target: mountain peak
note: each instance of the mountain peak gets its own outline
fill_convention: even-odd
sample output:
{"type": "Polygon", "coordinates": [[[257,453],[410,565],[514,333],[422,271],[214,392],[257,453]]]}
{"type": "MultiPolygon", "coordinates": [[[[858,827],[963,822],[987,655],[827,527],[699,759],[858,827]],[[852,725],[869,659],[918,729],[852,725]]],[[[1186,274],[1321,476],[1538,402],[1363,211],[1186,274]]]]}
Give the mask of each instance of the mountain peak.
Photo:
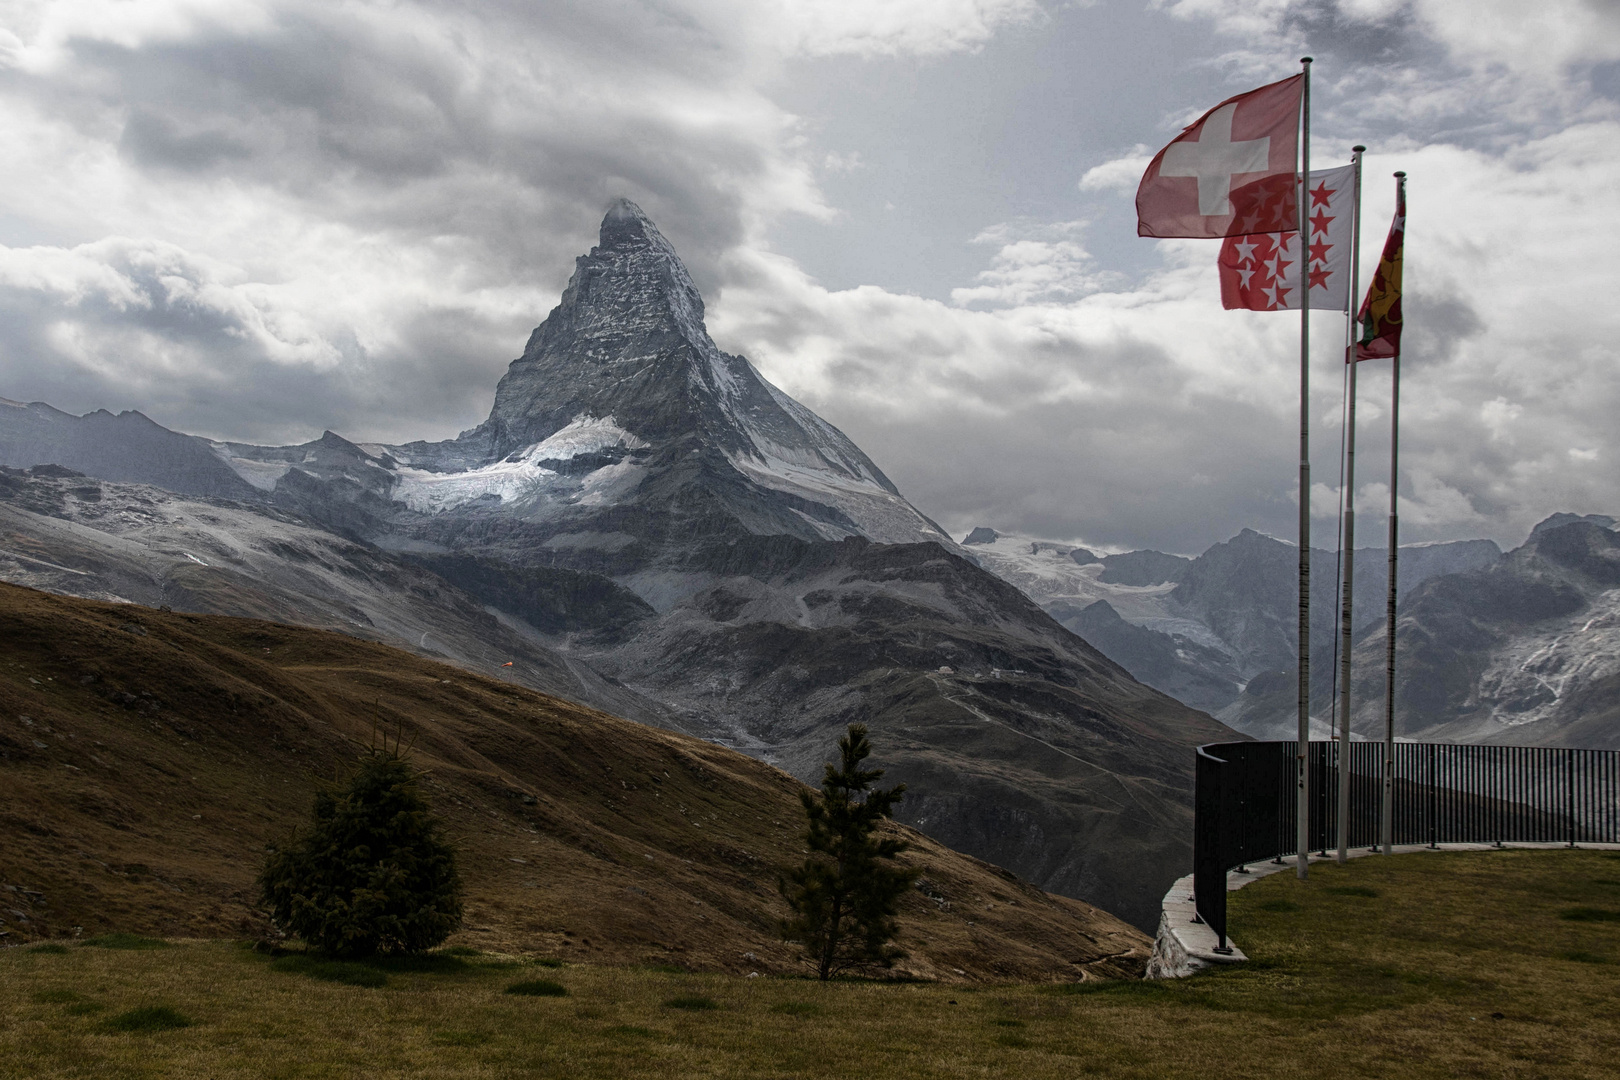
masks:
{"type": "Polygon", "coordinates": [[[575,505],[605,506],[629,498],[645,481],[651,490],[699,487],[752,530],[831,540],[856,535],[887,544],[935,541],[952,548],[952,541],[905,500],[871,460],[840,431],[765,380],[746,358],[720,351],[705,329],[703,300],[674,248],[636,203],[622,197],[611,204],[602,219],[599,244],[582,256],[558,303],[499,382],[489,419],[451,443],[397,448],[398,460],[427,465],[447,478],[403,498],[413,508],[442,509],[461,504],[469,493],[492,493],[534,518],[575,505]]]}
{"type": "Polygon", "coordinates": [[[621,196],[611,204],[600,225],[599,242],[602,247],[614,246],[627,241],[645,243],[652,240],[662,241],[665,248],[669,246],[650,219],[635,202],[621,196]]]}
{"type": "Polygon", "coordinates": [[[1617,521],[1611,516],[1600,514],[1579,515],[1567,512],[1558,512],[1537,523],[1531,531],[1531,539],[1536,538],[1539,534],[1574,523],[1589,523],[1605,529],[1613,529],[1617,521]]]}

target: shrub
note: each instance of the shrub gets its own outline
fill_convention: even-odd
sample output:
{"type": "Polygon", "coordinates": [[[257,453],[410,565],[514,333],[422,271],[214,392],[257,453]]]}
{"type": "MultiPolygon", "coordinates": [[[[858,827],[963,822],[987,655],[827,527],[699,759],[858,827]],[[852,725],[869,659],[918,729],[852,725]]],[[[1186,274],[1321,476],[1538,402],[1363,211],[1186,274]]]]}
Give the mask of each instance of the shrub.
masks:
{"type": "Polygon", "coordinates": [[[269,856],[259,877],[260,893],[274,923],[332,957],[361,958],[383,953],[417,953],[438,945],[460,926],[462,912],[461,887],[453,850],[418,790],[416,772],[396,753],[374,750],[364,757],[343,790],[325,789],[317,793],[309,828],[269,856]]]}

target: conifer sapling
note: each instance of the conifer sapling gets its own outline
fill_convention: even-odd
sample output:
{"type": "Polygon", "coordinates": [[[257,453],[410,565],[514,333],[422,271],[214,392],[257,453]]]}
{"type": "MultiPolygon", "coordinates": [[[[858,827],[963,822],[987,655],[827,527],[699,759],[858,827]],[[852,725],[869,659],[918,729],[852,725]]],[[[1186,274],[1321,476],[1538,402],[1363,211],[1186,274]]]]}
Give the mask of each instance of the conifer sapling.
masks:
{"type": "Polygon", "coordinates": [[[841,766],[826,765],[821,793],[800,792],[808,823],[804,838],[810,854],[804,863],[779,880],[779,889],[794,914],[780,925],[784,939],[798,942],[821,980],[852,969],[872,966],[889,967],[907,954],[892,943],[897,931],[897,904],[921,872],[898,864],[893,859],[911,845],[897,838],[876,836],[880,823],[903,797],[904,784],[885,790],[871,787],[885,771],[860,767],[872,750],[865,725],[851,725],[839,743],[841,766]]]}

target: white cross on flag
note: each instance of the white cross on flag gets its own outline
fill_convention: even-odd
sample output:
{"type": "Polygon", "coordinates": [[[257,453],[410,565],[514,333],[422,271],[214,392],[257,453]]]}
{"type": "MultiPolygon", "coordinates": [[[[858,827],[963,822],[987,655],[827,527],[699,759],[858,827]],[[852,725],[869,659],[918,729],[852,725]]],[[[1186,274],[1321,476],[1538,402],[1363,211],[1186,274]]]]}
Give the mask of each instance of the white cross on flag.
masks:
{"type": "MultiPolygon", "coordinates": [[[[1349,296],[1349,269],[1354,193],[1354,165],[1310,173],[1308,216],[1309,308],[1347,311],[1349,296]]],[[[1300,248],[1295,231],[1229,237],[1223,243],[1218,260],[1223,306],[1228,309],[1273,310],[1298,310],[1301,306],[1300,248]]]]}
{"type": "Polygon", "coordinates": [[[1214,238],[1284,229],[1295,215],[1298,133],[1303,75],[1298,75],[1228,99],[1208,112],[1157,154],[1146,171],[1136,194],[1140,236],[1214,238]]]}

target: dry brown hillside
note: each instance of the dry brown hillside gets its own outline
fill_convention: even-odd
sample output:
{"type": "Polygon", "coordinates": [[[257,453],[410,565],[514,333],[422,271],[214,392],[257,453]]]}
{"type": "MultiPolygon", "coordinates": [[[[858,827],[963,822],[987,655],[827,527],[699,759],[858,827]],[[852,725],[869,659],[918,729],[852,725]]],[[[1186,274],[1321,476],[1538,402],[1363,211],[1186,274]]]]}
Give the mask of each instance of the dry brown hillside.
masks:
{"type": "MultiPolygon", "coordinates": [[[[244,619],[184,614],[76,599],[0,584],[0,932],[0,943],[119,930],[174,936],[254,936],[266,931],[251,886],[265,848],[305,819],[318,779],[334,777],[372,740],[375,727],[402,728],[434,803],[458,839],[469,904],[461,944],[593,962],[675,964],[695,970],[786,972],[797,965],[773,929],[785,911],[774,886],[779,871],[800,856],[800,783],[776,768],[714,744],[645,726],[343,634],[244,619]]],[[[906,829],[926,878],[903,905],[904,972],[923,978],[1065,980],[1139,973],[1149,942],[1131,926],[1084,903],[1051,895],[906,829]]]]}

